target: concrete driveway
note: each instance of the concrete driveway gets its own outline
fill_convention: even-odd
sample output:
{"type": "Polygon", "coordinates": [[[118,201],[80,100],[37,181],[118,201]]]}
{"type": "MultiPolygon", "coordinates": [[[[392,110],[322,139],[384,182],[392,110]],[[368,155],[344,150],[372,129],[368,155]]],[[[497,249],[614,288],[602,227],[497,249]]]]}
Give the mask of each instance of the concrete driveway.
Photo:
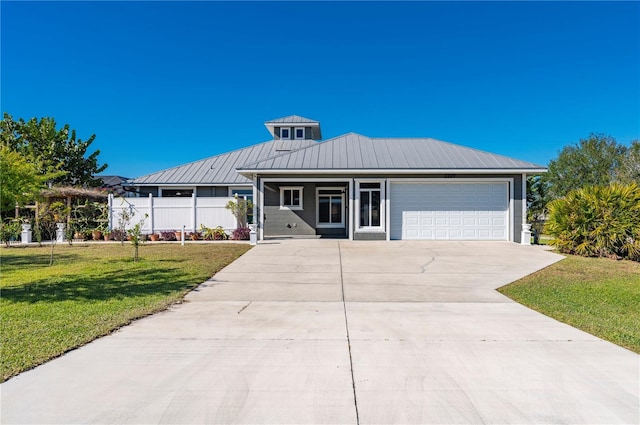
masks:
{"type": "Polygon", "coordinates": [[[561,257],[536,247],[525,247],[509,243],[429,242],[356,242],[332,240],[272,240],[257,246],[188,296],[187,302],[145,319],[2,384],[2,424],[13,423],[335,423],[346,424],[393,423],[438,424],[497,423],[639,423],[639,356],[516,304],[493,290],[511,281],[558,261],[561,257]]]}

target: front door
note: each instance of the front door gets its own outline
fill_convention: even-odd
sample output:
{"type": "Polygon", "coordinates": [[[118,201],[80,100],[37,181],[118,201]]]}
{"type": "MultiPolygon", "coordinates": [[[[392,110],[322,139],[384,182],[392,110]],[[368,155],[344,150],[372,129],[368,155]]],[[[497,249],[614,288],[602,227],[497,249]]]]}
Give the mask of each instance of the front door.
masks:
{"type": "Polygon", "coordinates": [[[337,228],[345,229],[345,189],[338,187],[329,187],[325,188],[317,188],[317,228],[337,228]]]}

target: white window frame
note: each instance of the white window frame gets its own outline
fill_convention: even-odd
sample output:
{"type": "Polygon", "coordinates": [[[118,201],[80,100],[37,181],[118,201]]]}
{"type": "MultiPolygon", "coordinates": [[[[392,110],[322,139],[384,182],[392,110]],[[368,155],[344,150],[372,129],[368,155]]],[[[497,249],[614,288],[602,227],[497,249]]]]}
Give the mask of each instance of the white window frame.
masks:
{"type": "Polygon", "coordinates": [[[316,187],[316,227],[321,228],[345,228],[345,218],[346,213],[345,204],[345,187],[316,187]],[[319,196],[340,196],[342,201],[341,204],[341,217],[342,219],[340,223],[320,223],[319,220],[319,196]],[[320,192],[326,190],[338,190],[342,192],[338,195],[339,194],[321,194],[320,192]]]}
{"type": "Polygon", "coordinates": [[[285,140],[291,140],[291,128],[289,127],[280,127],[280,139],[285,140]],[[283,131],[286,130],[288,134],[287,137],[284,137],[283,135],[283,131]]]}
{"type": "MultiPolygon", "coordinates": [[[[280,186],[280,210],[303,210],[303,192],[304,186],[280,186]],[[300,205],[284,205],[285,191],[290,191],[299,190],[299,195],[300,205]]],[[[290,198],[293,200],[293,191],[290,198]]]]}
{"type": "Polygon", "coordinates": [[[295,127],[294,130],[294,139],[297,140],[304,140],[305,138],[305,128],[303,127],[295,127]],[[302,130],[302,135],[303,136],[299,137],[297,135],[298,130],[302,130]]]}
{"type": "Polygon", "coordinates": [[[374,180],[357,180],[355,193],[356,199],[355,213],[356,232],[384,232],[386,227],[386,207],[385,188],[386,184],[384,179],[380,180],[376,179],[374,180]],[[380,190],[380,224],[377,226],[360,226],[361,204],[361,190],[369,191],[369,193],[374,190],[380,190]],[[369,184],[367,183],[375,183],[380,185],[379,189],[361,189],[361,183],[369,184]]]}

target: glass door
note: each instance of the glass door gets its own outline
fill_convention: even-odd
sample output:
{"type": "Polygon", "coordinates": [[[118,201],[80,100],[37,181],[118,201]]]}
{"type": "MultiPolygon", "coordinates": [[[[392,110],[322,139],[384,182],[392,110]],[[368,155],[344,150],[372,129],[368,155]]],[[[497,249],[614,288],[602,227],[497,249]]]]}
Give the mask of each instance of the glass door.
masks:
{"type": "Polygon", "coordinates": [[[324,188],[320,189],[317,189],[317,226],[325,228],[345,228],[345,207],[344,202],[345,194],[343,188],[324,188]]]}

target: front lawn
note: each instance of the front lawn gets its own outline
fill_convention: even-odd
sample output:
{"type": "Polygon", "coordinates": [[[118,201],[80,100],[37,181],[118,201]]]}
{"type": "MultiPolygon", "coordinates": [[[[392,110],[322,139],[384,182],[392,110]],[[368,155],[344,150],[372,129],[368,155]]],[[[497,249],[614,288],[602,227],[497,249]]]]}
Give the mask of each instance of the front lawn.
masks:
{"type": "Polygon", "coordinates": [[[518,302],[555,319],[634,351],[640,354],[640,263],[629,261],[618,261],[602,258],[587,258],[569,255],[566,259],[547,268],[499,289],[499,291],[518,302]]]}
{"type": "Polygon", "coordinates": [[[61,244],[55,247],[54,266],[49,266],[49,248],[1,248],[0,315],[0,363],[3,381],[20,372],[24,371],[106,334],[136,319],[167,308],[171,304],[181,300],[186,293],[247,251],[251,247],[243,244],[188,244],[183,247],[177,244],[148,244],[140,246],[141,262],[133,262],[133,248],[130,243],[123,245],[118,244],[104,244],[89,246],[70,246],[61,244]]]}

